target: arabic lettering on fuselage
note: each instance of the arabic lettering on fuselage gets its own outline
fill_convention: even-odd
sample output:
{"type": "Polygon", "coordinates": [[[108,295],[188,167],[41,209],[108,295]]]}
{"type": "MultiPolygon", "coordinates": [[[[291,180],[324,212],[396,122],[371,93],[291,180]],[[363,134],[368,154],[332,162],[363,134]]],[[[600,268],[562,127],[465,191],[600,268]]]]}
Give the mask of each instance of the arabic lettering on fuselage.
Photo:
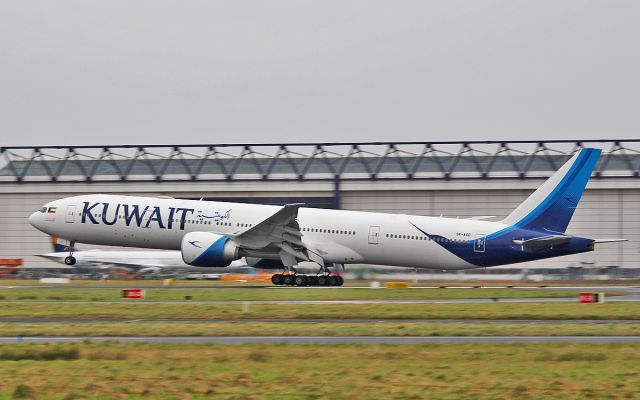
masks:
{"type": "MultiPolygon", "coordinates": [[[[177,228],[179,223],[179,229],[184,231],[188,216],[194,216],[195,209],[191,208],[173,207],[162,208],[158,206],[141,206],[134,204],[117,204],[94,202],[84,202],[81,217],[81,223],[85,223],[111,225],[115,225],[118,220],[122,219],[127,226],[133,225],[139,227],[148,228],[154,225],[161,229],[173,229],[177,228]]],[[[215,221],[219,221],[223,219],[230,219],[230,209],[226,212],[214,212],[212,217],[203,215],[199,210],[198,218],[211,218],[215,221]]]]}
{"type": "Polygon", "coordinates": [[[206,215],[200,211],[197,213],[200,213],[196,216],[201,219],[210,219],[216,222],[221,221],[226,219],[230,219],[231,213],[231,209],[223,213],[221,212],[214,212],[212,216],[206,215]]]}

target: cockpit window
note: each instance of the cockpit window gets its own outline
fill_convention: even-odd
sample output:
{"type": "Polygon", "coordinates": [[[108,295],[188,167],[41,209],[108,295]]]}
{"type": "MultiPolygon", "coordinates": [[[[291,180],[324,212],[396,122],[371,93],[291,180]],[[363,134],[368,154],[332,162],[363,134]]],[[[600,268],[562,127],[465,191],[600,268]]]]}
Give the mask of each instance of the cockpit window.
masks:
{"type": "Polygon", "coordinates": [[[42,207],[40,210],[41,213],[45,213],[47,211],[47,207],[42,207]]]}

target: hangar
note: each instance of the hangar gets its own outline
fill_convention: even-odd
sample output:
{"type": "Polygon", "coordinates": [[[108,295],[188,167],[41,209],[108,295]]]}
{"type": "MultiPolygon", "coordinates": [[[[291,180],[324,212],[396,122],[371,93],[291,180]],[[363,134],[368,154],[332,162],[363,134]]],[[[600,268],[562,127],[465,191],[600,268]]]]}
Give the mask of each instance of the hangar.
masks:
{"type": "Polygon", "coordinates": [[[233,144],[0,147],[0,259],[22,258],[26,267],[47,266],[48,262],[33,255],[51,251],[48,238],[28,224],[27,217],[47,201],[76,194],[109,193],[276,204],[303,202],[312,207],[456,217],[494,216],[497,221],[510,212],[576,151],[583,147],[602,147],[603,153],[569,228],[569,233],[597,238],[628,238],[629,242],[601,245],[595,252],[521,264],[528,268],[548,268],[580,265],[638,267],[640,263],[640,141],[603,141],[424,142],[233,144]]]}

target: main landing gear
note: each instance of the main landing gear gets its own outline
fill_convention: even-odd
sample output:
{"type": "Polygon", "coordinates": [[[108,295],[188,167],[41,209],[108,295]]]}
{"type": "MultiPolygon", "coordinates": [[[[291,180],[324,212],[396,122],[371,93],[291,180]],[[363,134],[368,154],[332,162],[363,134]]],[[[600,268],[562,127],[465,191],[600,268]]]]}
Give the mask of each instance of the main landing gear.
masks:
{"type": "Polygon", "coordinates": [[[323,274],[317,275],[311,275],[291,273],[286,273],[284,274],[274,274],[271,280],[274,285],[303,286],[342,286],[344,283],[344,279],[338,275],[323,274]]]}
{"type": "Polygon", "coordinates": [[[68,248],[69,250],[69,256],[67,256],[64,260],[65,264],[71,266],[75,265],[76,263],[76,259],[73,255],[73,249],[75,245],[75,242],[73,241],[71,242],[70,243],[68,248]]]}

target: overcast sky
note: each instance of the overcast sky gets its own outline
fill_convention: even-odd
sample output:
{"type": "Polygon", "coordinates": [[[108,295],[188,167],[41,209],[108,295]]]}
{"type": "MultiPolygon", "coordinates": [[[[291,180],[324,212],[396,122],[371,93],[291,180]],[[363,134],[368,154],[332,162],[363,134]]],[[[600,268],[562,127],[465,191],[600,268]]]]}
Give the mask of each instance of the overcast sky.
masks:
{"type": "Polygon", "coordinates": [[[640,131],[640,1],[603,0],[457,1],[326,1],[167,1],[163,0],[45,1],[0,1],[0,145],[286,142],[295,141],[484,140],[638,138],[640,131]]]}

